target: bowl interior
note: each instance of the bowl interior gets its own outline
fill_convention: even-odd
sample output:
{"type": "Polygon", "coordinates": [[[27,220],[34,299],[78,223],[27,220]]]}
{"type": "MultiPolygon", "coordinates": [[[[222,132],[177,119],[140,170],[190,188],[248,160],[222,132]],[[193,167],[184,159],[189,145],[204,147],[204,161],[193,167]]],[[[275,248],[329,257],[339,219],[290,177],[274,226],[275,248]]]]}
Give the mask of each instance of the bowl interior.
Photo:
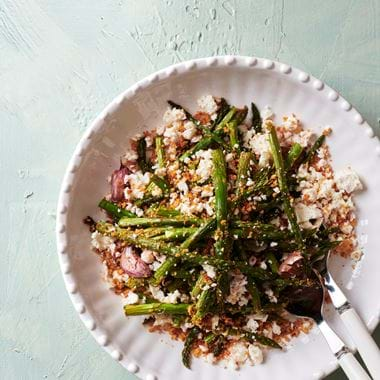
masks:
{"type": "MultiPolygon", "coordinates": [[[[300,71],[293,69],[287,74],[280,71],[277,64],[268,70],[260,59],[254,67],[250,67],[239,58],[234,65],[217,64],[209,67],[201,60],[196,69],[186,69],[184,65],[178,66],[175,71],[162,71],[154,77],[145,80],[116,99],[97,119],[79,145],[69,167],[63,187],[70,185],[69,191],[62,190],[61,201],[67,211],[57,222],[66,228],[58,234],[58,243],[66,245],[66,256],[61,258],[61,263],[70,262],[70,274],[66,275],[66,283],[76,283],[77,291],[72,297],[74,302],[83,302],[87,310],[81,316],[95,321],[95,336],[108,336],[107,350],[119,350],[122,364],[136,363],[141,367],[139,374],[153,373],[159,378],[201,379],[211,376],[227,378],[233,373],[196,360],[191,371],[183,368],[180,362],[181,343],[172,342],[166,336],[148,333],[141,325],[142,318],[125,318],[122,311],[122,299],[111,292],[102,279],[102,266],[99,259],[90,249],[90,234],[82,221],[88,214],[96,219],[103,215],[97,209],[97,203],[109,189],[107,178],[118,165],[120,157],[129,146],[129,139],[137,133],[160,125],[163,113],[167,107],[166,100],[170,99],[193,111],[196,107],[196,99],[205,94],[225,97],[230,103],[241,106],[255,102],[259,109],[267,105],[271,105],[278,121],[283,115],[296,114],[307,128],[311,128],[319,134],[326,125],[332,126],[333,132],[328,140],[331,150],[334,168],[338,169],[350,165],[360,176],[367,189],[355,198],[358,209],[358,237],[360,246],[364,252],[364,257],[354,270],[350,261],[339,259],[334,260],[333,273],[352,303],[372,329],[376,326],[380,305],[380,277],[376,273],[380,260],[376,250],[380,245],[380,236],[376,230],[380,216],[380,176],[378,172],[379,158],[376,152],[377,141],[368,136],[368,127],[355,121],[356,111],[352,109],[346,111],[347,105],[342,97],[332,102],[329,97],[331,90],[326,85],[318,91],[314,78],[309,78],[305,83],[299,80],[300,71]]],[[[293,342],[293,347],[285,352],[271,352],[263,366],[245,368],[238,373],[242,379],[257,376],[263,379],[284,377],[287,368],[292,367],[291,378],[303,379],[328,372],[335,367],[336,362],[320,334],[314,329],[312,333],[293,342]]],[[[339,332],[346,333],[338,326],[339,332]]]]}

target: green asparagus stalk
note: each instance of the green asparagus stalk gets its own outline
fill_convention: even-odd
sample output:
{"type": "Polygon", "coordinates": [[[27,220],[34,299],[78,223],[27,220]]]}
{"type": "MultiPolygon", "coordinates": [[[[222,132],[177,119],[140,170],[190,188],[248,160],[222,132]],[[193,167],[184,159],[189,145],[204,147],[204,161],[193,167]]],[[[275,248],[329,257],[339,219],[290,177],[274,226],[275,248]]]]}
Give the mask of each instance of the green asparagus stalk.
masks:
{"type": "Polygon", "coordinates": [[[207,149],[211,146],[214,141],[215,140],[211,137],[205,137],[202,139],[189,149],[180,156],[179,159],[180,162],[184,162],[186,158],[190,158],[193,155],[198,151],[207,149]]]}
{"type": "Polygon", "coordinates": [[[191,329],[187,335],[182,353],[182,361],[185,367],[189,368],[190,370],[191,360],[191,353],[193,345],[197,339],[199,334],[201,330],[197,327],[196,326],[191,329]]]}
{"type": "Polygon", "coordinates": [[[147,209],[145,213],[145,215],[149,216],[150,217],[160,217],[169,218],[181,216],[181,214],[179,210],[169,208],[159,205],[153,205],[147,209]]]}
{"type": "Polygon", "coordinates": [[[155,146],[157,161],[159,168],[164,168],[165,166],[165,155],[163,143],[163,137],[161,136],[157,136],[155,139],[155,146]]]}
{"type": "Polygon", "coordinates": [[[196,243],[202,239],[212,231],[215,229],[216,225],[216,220],[214,219],[210,219],[210,220],[203,224],[197,229],[182,243],[181,248],[190,250],[194,247],[196,243]]]}
{"type": "Polygon", "coordinates": [[[211,311],[215,304],[215,289],[213,288],[208,287],[204,289],[203,289],[199,296],[199,297],[196,303],[195,308],[196,312],[192,319],[193,321],[198,322],[200,321],[211,311]]]}
{"type": "Polygon", "coordinates": [[[220,122],[216,125],[215,130],[217,132],[223,132],[223,131],[227,124],[229,122],[234,118],[238,110],[234,107],[231,107],[227,114],[226,114],[220,122]]]}
{"type": "Polygon", "coordinates": [[[296,144],[293,144],[290,150],[289,150],[285,165],[287,170],[293,169],[292,168],[299,159],[301,156],[303,152],[303,148],[302,147],[299,143],[294,143],[296,144]]]}
{"type": "Polygon", "coordinates": [[[266,167],[261,169],[256,173],[253,179],[254,184],[247,189],[242,192],[237,196],[235,198],[232,203],[232,209],[237,207],[251,196],[260,192],[268,188],[272,171],[272,168],[266,167]]]}
{"type": "Polygon", "coordinates": [[[182,109],[184,112],[187,120],[188,120],[194,123],[197,127],[201,126],[201,124],[199,120],[195,119],[193,115],[183,107],[180,105],[170,100],[167,100],[168,104],[173,108],[178,109],[182,109]]]}
{"type": "Polygon", "coordinates": [[[271,339],[259,334],[255,333],[253,333],[242,330],[232,328],[228,330],[228,334],[231,335],[235,335],[240,336],[250,342],[257,342],[263,345],[272,347],[273,348],[281,349],[282,348],[278,343],[271,339]]]}
{"type": "Polygon", "coordinates": [[[178,248],[169,245],[165,243],[141,236],[136,232],[121,228],[117,226],[114,226],[110,223],[100,221],[96,225],[97,231],[104,235],[110,236],[124,241],[128,244],[136,246],[140,248],[147,249],[164,254],[171,255],[178,254],[178,248]]]}
{"type": "Polygon", "coordinates": [[[168,193],[170,190],[170,186],[166,179],[165,179],[154,174],[153,176],[152,174],[151,180],[155,185],[159,187],[164,194],[168,193]]]}
{"type": "Polygon", "coordinates": [[[262,131],[262,119],[260,115],[260,113],[255,104],[252,101],[251,106],[251,112],[252,114],[251,119],[251,123],[252,127],[256,132],[257,133],[261,133],[262,131]]]}
{"type": "Polygon", "coordinates": [[[249,173],[250,164],[252,157],[252,153],[250,152],[242,152],[239,158],[238,164],[238,168],[236,186],[236,195],[239,196],[243,191],[246,185],[249,173]]]}
{"type": "Polygon", "coordinates": [[[307,163],[310,162],[320,147],[321,147],[325,140],[325,135],[321,135],[315,142],[307,154],[303,163],[307,163]]]}
{"type": "Polygon", "coordinates": [[[181,240],[187,239],[195,233],[198,229],[194,227],[178,227],[180,228],[167,229],[165,230],[164,235],[164,239],[168,241],[181,240]]]}
{"type": "Polygon", "coordinates": [[[242,273],[254,279],[261,281],[266,281],[270,280],[274,278],[274,275],[268,271],[263,269],[259,267],[253,267],[243,262],[234,262],[234,266],[239,269],[242,273]]]}
{"type": "Polygon", "coordinates": [[[272,224],[267,224],[259,222],[252,222],[237,220],[232,220],[230,223],[233,233],[236,233],[239,237],[246,238],[254,238],[258,240],[265,241],[279,241],[286,239],[290,239],[289,233],[280,229],[272,224]]]}
{"type": "Polygon", "coordinates": [[[213,171],[213,180],[215,192],[215,211],[217,228],[215,236],[215,247],[216,255],[220,257],[228,257],[227,248],[228,250],[228,215],[227,192],[227,183],[226,164],[224,155],[222,149],[218,149],[213,151],[212,157],[214,166],[213,171]]]}
{"type": "Polygon", "coordinates": [[[254,312],[259,312],[257,311],[261,310],[261,302],[260,293],[254,280],[252,277],[248,277],[247,289],[250,295],[251,295],[252,307],[254,312]]]}
{"type": "Polygon", "coordinates": [[[180,304],[158,303],[146,303],[148,304],[128,305],[124,305],[124,311],[126,316],[146,315],[157,314],[188,314],[189,304],[180,304]]]}
{"type": "Polygon", "coordinates": [[[148,160],[147,158],[146,151],[146,141],[144,136],[137,141],[137,156],[138,154],[137,162],[142,172],[152,171],[151,164],[148,160]]]}
{"type": "Polygon", "coordinates": [[[122,217],[118,223],[120,227],[138,227],[142,228],[147,227],[153,227],[172,226],[176,227],[193,226],[199,226],[202,222],[202,220],[197,218],[148,218],[143,217],[139,218],[130,218],[122,217]]]}
{"type": "Polygon", "coordinates": [[[279,268],[279,264],[275,256],[272,252],[266,253],[267,261],[270,267],[272,272],[276,274],[278,273],[279,268]]]}
{"type": "Polygon", "coordinates": [[[129,218],[133,218],[137,216],[136,215],[130,211],[122,208],[120,207],[115,203],[109,201],[105,199],[103,199],[99,202],[98,206],[104,210],[109,214],[116,220],[118,220],[123,217],[129,218]]]}
{"type": "Polygon", "coordinates": [[[299,247],[303,251],[304,249],[304,243],[299,225],[298,226],[296,215],[294,210],[291,204],[291,199],[288,188],[285,169],[284,163],[280,146],[275,128],[272,123],[267,123],[267,127],[269,134],[269,143],[270,145],[274,163],[276,170],[278,183],[280,191],[282,195],[285,214],[286,214],[296,241],[299,247]]]}
{"type": "Polygon", "coordinates": [[[137,207],[142,207],[148,205],[154,204],[163,200],[164,198],[165,197],[161,195],[155,196],[151,195],[147,195],[143,197],[143,198],[135,200],[134,203],[137,207]]]}
{"type": "Polygon", "coordinates": [[[226,125],[227,129],[228,129],[230,138],[230,142],[232,150],[237,152],[239,153],[241,148],[240,145],[238,127],[245,119],[248,111],[247,106],[242,109],[237,111],[234,118],[229,121],[226,125]]]}
{"type": "Polygon", "coordinates": [[[179,260],[179,258],[174,256],[172,257],[168,257],[160,266],[155,272],[153,278],[152,283],[155,285],[159,285],[161,282],[177,264],[179,260]]]}
{"type": "Polygon", "coordinates": [[[201,293],[203,285],[204,286],[207,282],[204,274],[202,271],[198,277],[198,278],[191,292],[191,296],[195,298],[201,293]]]}
{"type": "Polygon", "coordinates": [[[211,129],[213,129],[220,123],[230,110],[231,108],[227,102],[223,97],[220,102],[219,108],[216,119],[215,119],[211,129]]]}

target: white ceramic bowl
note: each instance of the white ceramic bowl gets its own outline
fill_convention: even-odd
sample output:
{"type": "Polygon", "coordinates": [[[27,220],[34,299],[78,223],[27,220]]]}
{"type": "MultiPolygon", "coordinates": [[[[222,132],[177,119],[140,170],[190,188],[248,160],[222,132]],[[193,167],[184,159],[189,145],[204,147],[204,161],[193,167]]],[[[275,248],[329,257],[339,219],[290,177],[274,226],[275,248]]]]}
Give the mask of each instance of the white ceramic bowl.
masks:
{"type": "Polygon", "coordinates": [[[378,273],[380,266],[380,235],[378,231],[380,224],[380,145],[372,130],[355,109],[335,91],[314,77],[288,65],[264,59],[249,57],[226,56],[194,60],[178,64],[156,72],[134,85],[110,103],[88,129],[78,145],[66,171],[59,198],[57,217],[57,239],[59,258],[66,286],[76,310],[99,344],[126,368],[144,379],[233,379],[300,379],[321,378],[336,368],[336,361],[320,334],[314,330],[307,338],[295,339],[292,348],[284,352],[271,352],[263,365],[245,368],[236,373],[195,360],[191,371],[182,366],[180,358],[182,343],[170,341],[166,336],[148,333],[141,325],[141,318],[135,317],[127,319],[123,316],[122,299],[111,292],[102,279],[102,269],[99,258],[90,250],[90,234],[82,221],[88,214],[95,218],[102,217],[96,204],[108,190],[107,178],[119,162],[119,158],[127,148],[129,138],[140,130],[157,127],[167,106],[166,100],[171,99],[194,111],[196,99],[205,93],[226,97],[231,104],[241,106],[254,101],[260,108],[269,104],[278,117],[293,113],[300,117],[306,127],[320,131],[323,126],[330,125],[334,131],[329,139],[334,168],[351,165],[363,180],[366,190],[356,198],[358,209],[358,237],[365,254],[359,266],[353,271],[350,263],[336,260],[334,270],[336,277],[354,306],[372,331],[378,323],[380,307],[380,277],[378,273]]]}

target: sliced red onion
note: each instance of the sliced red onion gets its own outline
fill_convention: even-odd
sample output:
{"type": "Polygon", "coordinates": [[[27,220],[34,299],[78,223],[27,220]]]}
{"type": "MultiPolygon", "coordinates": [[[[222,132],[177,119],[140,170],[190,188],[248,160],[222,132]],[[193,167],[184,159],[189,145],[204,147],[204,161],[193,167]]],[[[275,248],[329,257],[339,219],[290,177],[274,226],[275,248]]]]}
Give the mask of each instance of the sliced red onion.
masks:
{"type": "Polygon", "coordinates": [[[298,251],[294,251],[288,255],[280,265],[279,268],[279,274],[283,277],[294,277],[299,275],[302,274],[303,264],[303,258],[302,254],[298,251]]]}
{"type": "Polygon", "coordinates": [[[112,173],[111,180],[111,196],[113,201],[120,201],[124,199],[124,190],[125,186],[124,179],[127,174],[131,174],[128,168],[122,168],[118,170],[116,170],[112,173]]]}
{"type": "Polygon", "coordinates": [[[148,264],[147,264],[141,259],[139,255],[134,252],[132,247],[127,246],[121,256],[120,264],[125,273],[132,277],[137,278],[143,278],[151,276],[151,270],[148,264]]]}

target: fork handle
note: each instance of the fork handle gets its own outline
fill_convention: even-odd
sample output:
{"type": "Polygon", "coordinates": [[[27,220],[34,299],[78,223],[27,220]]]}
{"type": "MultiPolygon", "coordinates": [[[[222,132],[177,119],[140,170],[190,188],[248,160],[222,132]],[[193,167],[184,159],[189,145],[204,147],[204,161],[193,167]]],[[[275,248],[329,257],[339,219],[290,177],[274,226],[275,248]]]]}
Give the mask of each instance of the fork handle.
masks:
{"type": "Polygon", "coordinates": [[[339,364],[345,373],[348,379],[351,380],[371,380],[367,373],[365,371],[360,365],[358,361],[356,359],[351,352],[347,352],[342,354],[338,360],[339,364]]]}
{"type": "Polygon", "coordinates": [[[360,354],[370,373],[374,380],[380,380],[380,351],[378,347],[368,331],[366,327],[361,319],[354,309],[351,307],[341,312],[341,318],[344,323],[354,342],[360,354]]]}

